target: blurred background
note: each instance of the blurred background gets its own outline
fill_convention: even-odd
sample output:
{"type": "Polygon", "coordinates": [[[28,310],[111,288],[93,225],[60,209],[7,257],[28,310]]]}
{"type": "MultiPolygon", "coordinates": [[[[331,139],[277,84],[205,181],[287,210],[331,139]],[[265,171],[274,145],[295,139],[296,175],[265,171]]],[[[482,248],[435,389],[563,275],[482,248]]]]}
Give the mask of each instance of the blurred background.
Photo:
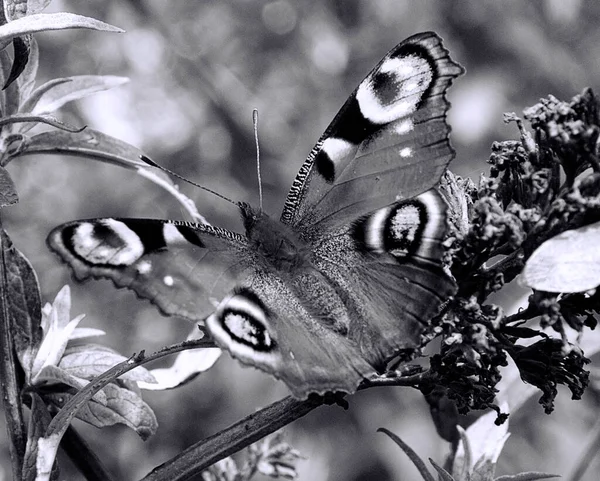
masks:
{"type": "MultiPolygon", "coordinates": [[[[132,79],[126,86],[96,95],[60,110],[58,117],[74,125],[87,125],[140,147],[156,161],[235,200],[258,203],[251,109],[259,108],[261,157],[266,211],[278,215],[291,182],[305,157],[351,91],[388,50],[409,35],[433,29],[443,37],[452,57],[468,69],[450,90],[452,139],[458,154],[450,169],[475,180],[485,171],[491,141],[518,138],[515,125],[503,125],[502,112],[520,111],[550,93],[565,101],[587,86],[596,87],[600,72],[600,3],[580,0],[542,0],[537,2],[478,0],[383,0],[359,1],[227,0],[186,2],[134,1],[75,2],[55,0],[46,11],[66,11],[93,17],[126,29],[125,35],[78,30],[37,34],[40,50],[40,83],[53,78],[84,74],[119,75],[132,79]]],[[[3,211],[5,229],[36,269],[45,301],[51,301],[62,285],[73,282],[67,269],[45,248],[45,235],[57,224],[78,218],[114,216],[184,219],[179,205],[155,185],[123,169],[78,158],[41,156],[16,159],[8,168],[17,186],[21,203],[3,211]]],[[[316,481],[419,480],[418,473],[402,452],[376,429],[384,426],[402,437],[423,459],[432,458],[441,464],[449,448],[436,434],[421,394],[405,388],[379,388],[352,395],[348,412],[336,407],[323,407],[287,428],[287,440],[309,459],[299,462],[300,479],[316,481]]],[[[243,368],[224,354],[215,367],[194,382],[176,391],[145,394],[146,401],[155,409],[160,425],[158,433],[144,444],[129,429],[119,426],[101,431],[76,423],[109,467],[125,479],[135,479],[203,437],[210,435],[288,393],[284,385],[253,369],[243,368]]],[[[537,470],[565,475],[572,469],[597,418],[600,394],[591,387],[580,402],[571,401],[568,391],[560,390],[554,415],[545,416],[535,397],[509,419],[512,435],[500,459],[497,475],[537,470]]],[[[133,293],[114,289],[110,281],[73,285],[73,315],[87,313],[82,325],[105,329],[108,334],[100,341],[127,355],[145,348],[147,352],[182,339],[191,327],[182,320],[162,317],[147,301],[138,301],[133,293]]],[[[200,211],[213,224],[241,231],[238,212],[229,204],[184,184],[181,188],[196,201],[200,211]]],[[[525,292],[510,287],[495,300],[507,310],[515,309],[525,292]]],[[[596,457],[583,480],[596,480],[600,462],[596,457]]],[[[8,466],[6,445],[1,448],[0,465],[8,466]]],[[[63,479],[80,479],[74,470],[65,469],[63,479]]]]}

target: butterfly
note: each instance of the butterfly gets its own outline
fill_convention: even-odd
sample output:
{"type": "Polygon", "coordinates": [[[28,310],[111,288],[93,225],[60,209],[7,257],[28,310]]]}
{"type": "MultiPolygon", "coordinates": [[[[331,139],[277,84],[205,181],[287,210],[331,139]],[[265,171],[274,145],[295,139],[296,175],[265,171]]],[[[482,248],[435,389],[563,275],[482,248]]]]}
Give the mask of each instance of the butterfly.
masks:
{"type": "Polygon", "coordinates": [[[292,184],[279,220],[245,203],[239,203],[244,235],[208,224],[166,220],[109,218],[74,221],[54,228],[46,242],[72,269],[76,279],[108,278],[156,304],[163,313],[203,323],[217,344],[243,363],[260,369],[285,382],[295,397],[302,399],[312,393],[343,392],[352,394],[363,380],[382,372],[390,358],[419,346],[422,331],[456,289],[454,281],[444,272],[442,243],[446,228],[446,205],[434,188],[454,155],[448,139],[446,90],[464,68],[452,60],[435,32],[414,35],[393,48],[357,87],[311,151],[292,184]],[[211,298],[221,299],[216,308],[209,303],[211,298]]]}

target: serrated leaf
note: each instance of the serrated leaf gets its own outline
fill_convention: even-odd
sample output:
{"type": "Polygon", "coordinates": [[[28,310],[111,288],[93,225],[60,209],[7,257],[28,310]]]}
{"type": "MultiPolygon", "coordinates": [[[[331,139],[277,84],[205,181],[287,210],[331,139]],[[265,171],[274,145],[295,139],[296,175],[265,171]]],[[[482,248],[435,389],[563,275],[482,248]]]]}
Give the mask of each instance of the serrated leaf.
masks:
{"type": "Polygon", "coordinates": [[[41,304],[38,281],[34,270],[29,262],[23,255],[12,243],[4,229],[0,229],[0,236],[2,237],[3,257],[5,264],[4,268],[7,282],[6,288],[10,317],[12,335],[17,353],[24,369],[31,368],[33,361],[33,353],[42,340],[41,317],[41,304]]]}
{"type": "MultiPolygon", "coordinates": [[[[86,344],[67,348],[64,353],[59,363],[59,367],[68,373],[80,378],[91,380],[92,378],[101,374],[116,365],[127,360],[127,358],[107,347],[94,344],[86,344]]],[[[139,366],[134,369],[124,374],[122,378],[129,381],[138,381],[153,382],[154,378],[150,372],[142,366],[139,366]]]]}
{"type": "MultiPolygon", "coordinates": [[[[151,408],[138,396],[134,393],[126,389],[111,383],[105,386],[103,390],[106,395],[107,400],[106,404],[101,404],[94,401],[86,403],[78,412],[76,417],[98,428],[109,426],[120,423],[126,425],[135,431],[142,439],[146,439],[156,432],[158,425],[156,418],[151,408]]],[[[66,397],[65,402],[69,399],[66,397]]]]}
{"type": "Polygon", "coordinates": [[[21,106],[20,112],[30,112],[36,115],[40,115],[53,112],[67,103],[90,95],[95,93],[117,87],[128,82],[129,78],[114,76],[83,75],[64,78],[56,79],[41,86],[33,92],[31,97],[21,106]]]}
{"type": "Polygon", "coordinates": [[[12,82],[14,82],[21,74],[24,71],[29,59],[31,39],[32,39],[31,35],[24,35],[13,38],[13,48],[14,54],[13,61],[10,73],[4,84],[3,89],[8,88],[12,82]]]}
{"type": "MultiPolygon", "coordinates": [[[[31,481],[35,480],[37,474],[36,465],[36,461],[38,454],[38,441],[44,434],[51,420],[51,416],[40,396],[34,392],[29,392],[28,395],[31,399],[30,414],[28,429],[28,436],[25,456],[23,462],[22,481],[31,481]]],[[[53,470],[58,474],[58,465],[54,464],[53,470]]]]}
{"type": "Polygon", "coordinates": [[[0,208],[18,203],[18,197],[15,186],[9,173],[4,167],[0,166],[0,208]]]}
{"type": "Polygon", "coordinates": [[[12,21],[4,25],[0,26],[0,41],[8,40],[23,35],[44,31],[61,30],[75,28],[82,28],[112,32],[124,32],[119,28],[92,18],[65,12],[46,14],[40,13],[26,16],[12,21]]]}
{"type": "Polygon", "coordinates": [[[596,288],[600,285],[600,241],[600,221],[580,228],[566,231],[544,242],[536,249],[527,262],[521,276],[521,282],[525,285],[537,290],[556,293],[570,293],[581,292],[596,288]]]}
{"type": "MultiPolygon", "coordinates": [[[[178,354],[172,366],[168,368],[160,368],[149,370],[155,382],[138,382],[138,386],[143,389],[150,390],[162,390],[171,389],[182,385],[192,380],[199,374],[211,368],[221,355],[221,350],[217,348],[200,348],[182,351],[178,354]]],[[[202,339],[202,332],[195,326],[192,331],[188,336],[186,340],[202,339]]]]}

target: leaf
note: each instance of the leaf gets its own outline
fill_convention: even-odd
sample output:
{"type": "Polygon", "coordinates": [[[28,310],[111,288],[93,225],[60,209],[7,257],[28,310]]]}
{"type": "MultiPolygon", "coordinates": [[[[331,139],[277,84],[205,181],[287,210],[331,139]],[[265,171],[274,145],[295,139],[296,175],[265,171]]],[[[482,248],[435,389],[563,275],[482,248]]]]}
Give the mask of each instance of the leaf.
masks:
{"type": "Polygon", "coordinates": [[[15,186],[9,173],[4,167],[0,166],[0,208],[18,203],[18,197],[15,186]]]}
{"type": "MultiPolygon", "coordinates": [[[[40,371],[35,379],[36,383],[42,385],[46,384],[51,385],[63,384],[74,389],[75,393],[66,388],[61,391],[52,393],[52,399],[57,406],[61,407],[65,400],[63,396],[68,395],[72,395],[86,386],[90,381],[86,379],[75,376],[67,372],[61,368],[54,365],[45,365],[40,371]]],[[[107,401],[105,394],[101,389],[94,394],[92,399],[101,404],[106,405],[107,401]]]]}
{"type": "MultiPolygon", "coordinates": [[[[158,425],[156,418],[151,408],[136,394],[129,390],[110,383],[105,386],[102,391],[106,394],[106,404],[101,404],[93,400],[80,408],[76,417],[98,428],[109,426],[120,423],[126,425],[132,429],[144,440],[156,432],[158,425]]],[[[66,393],[65,403],[71,395],[66,393]]]]}
{"type": "Polygon", "coordinates": [[[542,243],[534,252],[528,260],[521,276],[521,280],[524,285],[540,291],[570,293],[581,292],[593,289],[600,285],[600,241],[600,221],[580,228],[568,230],[542,243]]]}
{"type": "Polygon", "coordinates": [[[2,229],[0,235],[2,237],[3,257],[5,263],[7,299],[8,300],[12,335],[17,353],[24,368],[31,367],[33,360],[33,353],[42,340],[41,317],[41,304],[38,281],[32,266],[19,250],[14,247],[6,232],[2,229]]]}
{"type": "Polygon", "coordinates": [[[31,35],[24,35],[13,38],[13,44],[14,56],[11,70],[9,75],[4,84],[3,89],[8,88],[12,82],[13,82],[19,77],[26,67],[29,59],[31,39],[32,39],[31,35]]]}
{"type": "MultiPolygon", "coordinates": [[[[36,392],[28,392],[27,394],[31,399],[30,416],[28,430],[28,435],[26,451],[23,463],[22,481],[33,481],[36,477],[36,461],[38,454],[38,441],[44,434],[51,420],[51,416],[46,407],[41,397],[36,392]]],[[[58,471],[58,465],[54,463],[54,470],[58,471]]]]}
{"type": "Polygon", "coordinates": [[[86,129],[81,132],[72,132],[56,131],[44,132],[22,140],[19,146],[9,152],[10,159],[23,155],[43,153],[54,154],[65,154],[84,157],[102,161],[135,171],[140,175],[150,180],[164,189],[176,198],[195,220],[209,224],[198,212],[193,201],[183,194],[179,190],[168,175],[140,160],[145,155],[142,151],[127,143],[98,131],[91,129],[86,129]]]}
{"type": "MultiPolygon", "coordinates": [[[[148,390],[162,390],[171,389],[182,385],[192,380],[199,374],[211,368],[221,355],[221,350],[217,348],[200,348],[198,349],[191,349],[180,352],[177,356],[172,366],[168,368],[159,368],[149,371],[155,381],[154,383],[139,381],[138,385],[140,388],[148,390]]],[[[202,332],[195,326],[186,340],[198,339],[202,338],[202,332]]]]}
{"type": "Polygon", "coordinates": [[[425,464],[412,448],[411,448],[405,443],[396,435],[388,430],[384,428],[380,428],[376,431],[382,432],[392,439],[404,452],[409,458],[413,463],[425,481],[435,481],[433,477],[427,468],[425,464]]]}
{"type": "Polygon", "coordinates": [[[81,28],[120,33],[124,32],[122,29],[89,17],[63,12],[45,14],[41,13],[30,15],[14,20],[4,25],[0,26],[0,41],[9,40],[22,35],[44,31],[61,30],[75,28],[81,28]]]}
{"type": "Polygon", "coordinates": [[[50,308],[49,313],[46,305],[43,312],[42,325],[44,329],[44,337],[33,362],[32,373],[32,382],[35,382],[36,377],[45,366],[57,366],[62,357],[72,333],[85,315],[78,316],[71,321],[68,321],[70,314],[70,289],[66,285],[56,297],[54,305],[50,308]]]}
{"type": "MultiPolygon", "coordinates": [[[[20,100],[20,88],[18,82],[13,82],[5,88],[0,91],[1,98],[0,99],[0,104],[2,108],[1,112],[3,117],[11,115],[17,112],[20,100]]],[[[13,61],[5,49],[0,52],[0,58],[2,77],[0,80],[0,84],[5,85],[11,74],[13,66],[13,61]]],[[[0,29],[3,28],[1,25],[0,29]]]]}
{"type": "MultiPolygon", "coordinates": [[[[88,344],[68,348],[65,352],[59,363],[59,367],[71,375],[81,378],[90,380],[94,377],[101,374],[117,364],[126,361],[126,357],[119,354],[113,350],[104,346],[93,344],[88,344]]],[[[121,378],[130,381],[144,381],[150,383],[154,381],[154,378],[146,368],[140,366],[124,374],[121,378]]]]}
{"type": "Polygon", "coordinates": [[[440,480],[441,481],[455,481],[453,477],[442,467],[436,463],[433,459],[429,458],[429,460],[432,465],[436,470],[438,473],[440,480]]]}
{"type": "Polygon", "coordinates": [[[39,65],[39,49],[38,44],[35,38],[31,37],[30,43],[29,60],[19,79],[18,77],[20,96],[20,105],[30,96],[35,84],[39,65]]]}
{"type": "Polygon", "coordinates": [[[30,112],[36,115],[41,115],[53,112],[69,102],[75,100],[88,96],[94,93],[110,89],[127,83],[129,79],[125,77],[114,76],[84,75],[71,77],[56,79],[41,86],[33,92],[30,98],[21,106],[20,111],[24,113],[30,112]]]}
{"type": "Polygon", "coordinates": [[[552,474],[537,472],[524,472],[513,475],[507,475],[498,477],[493,481],[537,481],[535,480],[554,478],[561,477],[560,475],[552,474]]]}

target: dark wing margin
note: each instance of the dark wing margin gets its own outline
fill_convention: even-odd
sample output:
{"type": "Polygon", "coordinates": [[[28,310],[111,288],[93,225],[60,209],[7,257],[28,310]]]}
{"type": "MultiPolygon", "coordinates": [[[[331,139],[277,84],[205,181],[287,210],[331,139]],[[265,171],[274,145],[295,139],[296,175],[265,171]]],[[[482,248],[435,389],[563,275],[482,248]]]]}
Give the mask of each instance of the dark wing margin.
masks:
{"type": "Polygon", "coordinates": [[[201,321],[214,310],[210,301],[213,297],[217,302],[231,289],[240,273],[247,267],[248,251],[245,237],[227,230],[202,224],[148,219],[121,219],[105,218],[70,222],[54,228],[47,237],[47,244],[65,263],[69,264],[76,279],[80,281],[90,278],[102,278],[111,279],[117,287],[124,287],[132,290],[140,297],[150,300],[166,315],[175,315],[194,321],[201,321]]]}
{"type": "Polygon", "coordinates": [[[444,94],[454,79],[465,71],[460,65],[452,61],[440,38],[432,31],[410,37],[391,50],[357,87],[312,150],[298,173],[288,194],[281,217],[281,222],[300,228],[311,227],[327,217],[327,221],[339,225],[396,201],[398,196],[408,198],[420,194],[436,184],[454,155],[448,136],[450,129],[446,122],[446,114],[450,105],[444,94]]]}

